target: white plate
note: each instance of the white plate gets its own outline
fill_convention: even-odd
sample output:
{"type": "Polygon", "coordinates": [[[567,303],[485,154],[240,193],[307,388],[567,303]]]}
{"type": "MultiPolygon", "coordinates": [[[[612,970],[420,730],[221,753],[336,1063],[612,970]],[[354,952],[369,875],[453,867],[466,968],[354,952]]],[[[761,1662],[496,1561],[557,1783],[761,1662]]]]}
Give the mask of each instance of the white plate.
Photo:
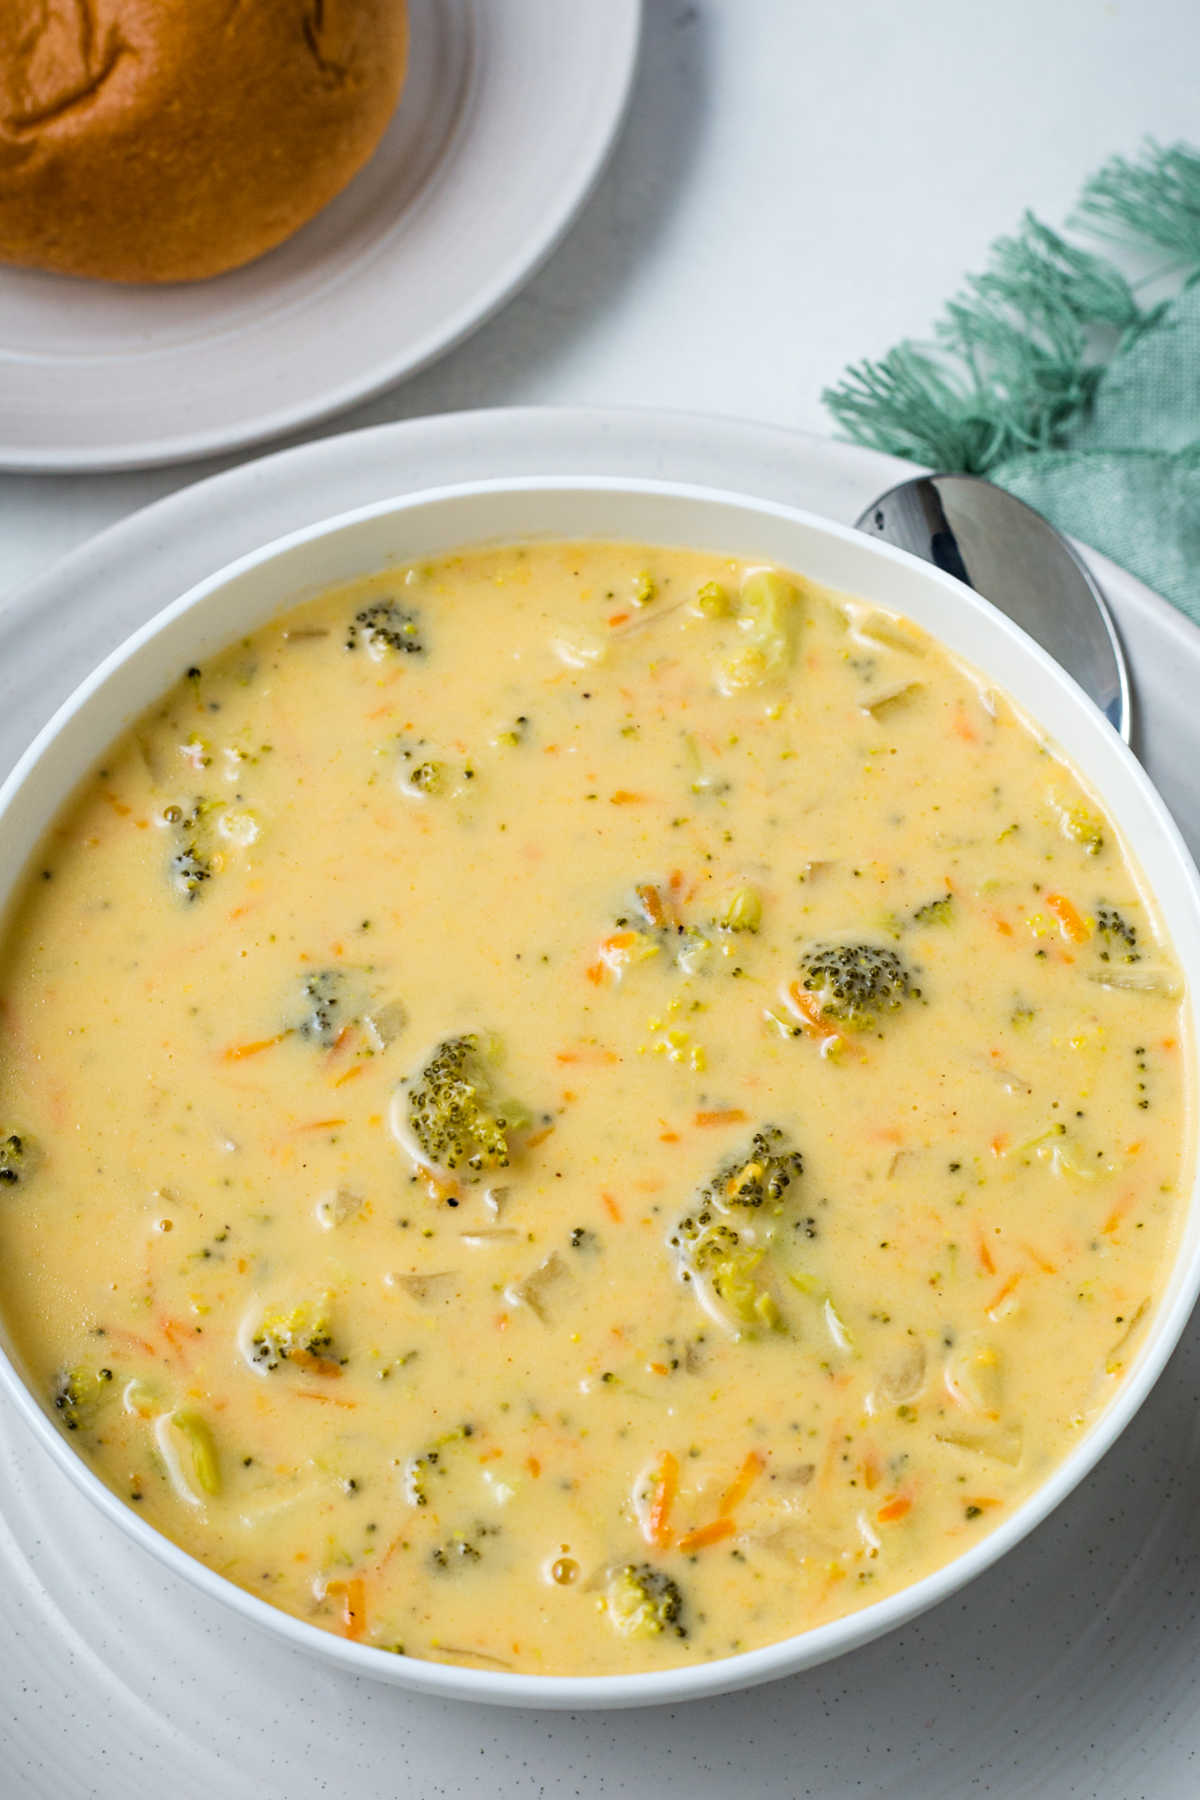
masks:
{"type": "Polygon", "coordinates": [[[285,245],[245,268],[203,283],[141,290],[0,267],[0,467],[22,470],[115,469],[170,462],[253,443],[338,411],[413,372],[476,328],[530,275],[557,242],[592,189],[624,116],[637,58],[642,0],[409,0],[412,58],[401,105],[375,156],[344,193],[285,245]]]}
{"type": "MultiPolygon", "coordinates": [[[[832,1665],[762,1689],[684,1709],[579,1718],[499,1713],[417,1698],[313,1667],[164,1574],[89,1507],[7,1412],[0,1420],[0,1618],[5,1619],[3,1793],[33,1800],[149,1795],[168,1784],[174,1800],[391,1799],[396,1796],[662,1796],[662,1800],[871,1795],[897,1800],[967,1800],[970,1795],[1195,1800],[1200,1749],[1200,1540],[1195,1523],[1200,1464],[1195,1395],[1200,1385],[1200,1337],[1191,1330],[1135,1423],[1089,1481],[1027,1542],[964,1593],[896,1634],[832,1665]]],[[[0,767],[6,768],[57,702],[100,655],[191,582],[242,552],[326,513],[420,487],[488,474],[637,474],[711,483],[849,519],[906,469],[887,458],[759,427],[652,414],[533,411],[456,415],[323,441],[223,475],[163,501],[84,547],[0,615],[0,767]]],[[[1200,842],[1200,725],[1192,699],[1200,682],[1200,633],[1129,577],[1094,558],[1130,651],[1142,730],[1135,742],[1194,845],[1200,842]]]]}

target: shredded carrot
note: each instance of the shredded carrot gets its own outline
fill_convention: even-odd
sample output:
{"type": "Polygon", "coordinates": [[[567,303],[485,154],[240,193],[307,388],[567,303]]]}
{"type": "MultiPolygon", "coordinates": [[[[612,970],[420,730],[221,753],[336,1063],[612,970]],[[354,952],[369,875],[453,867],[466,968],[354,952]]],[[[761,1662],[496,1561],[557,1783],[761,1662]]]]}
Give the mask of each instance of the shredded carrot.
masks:
{"type": "Polygon", "coordinates": [[[509,1315],[505,1312],[501,1312],[496,1317],[494,1322],[497,1330],[507,1330],[509,1323],[509,1315]]]}
{"type": "Polygon", "coordinates": [[[443,1177],[422,1164],[420,1174],[430,1199],[439,1202],[461,1198],[462,1190],[458,1182],[451,1177],[443,1177]]]}
{"type": "Polygon", "coordinates": [[[745,1458],[737,1475],[720,1500],[720,1512],[722,1516],[730,1516],[735,1512],[765,1467],[765,1458],[758,1450],[751,1450],[745,1458]]]}
{"type": "Polygon", "coordinates": [[[668,1548],[672,1542],[669,1519],[678,1488],[678,1460],[671,1451],[667,1450],[661,1453],[656,1471],[654,1491],[646,1520],[646,1534],[648,1542],[660,1548],[668,1548]]]}
{"type": "Polygon", "coordinates": [[[884,1523],[897,1521],[905,1517],[910,1511],[912,1507],[912,1500],[905,1496],[897,1496],[879,1509],[876,1516],[879,1521],[884,1523]]]}
{"type": "Polygon", "coordinates": [[[989,1274],[994,1274],[996,1265],[983,1235],[980,1231],[977,1242],[979,1260],[984,1270],[989,1274]]]}
{"type": "Polygon", "coordinates": [[[621,1058],[613,1051],[596,1046],[585,1046],[572,1050],[563,1050],[556,1053],[556,1060],[561,1064],[598,1064],[606,1066],[617,1065],[621,1058]]]}
{"type": "Polygon", "coordinates": [[[112,808],[118,816],[125,817],[129,816],[132,810],[128,805],[118,800],[112,793],[105,791],[101,796],[112,808]]]}
{"type": "Polygon", "coordinates": [[[196,1335],[194,1328],[181,1321],[167,1317],[160,1321],[160,1328],[164,1336],[174,1349],[178,1351],[183,1348],[181,1339],[185,1337],[192,1338],[196,1335]]]}
{"type": "Polygon", "coordinates": [[[289,1351],[289,1360],[305,1372],[328,1378],[340,1378],[342,1374],[341,1365],[331,1358],[320,1357],[302,1348],[296,1348],[289,1351]]]}
{"type": "Polygon", "coordinates": [[[988,1496],[976,1496],[974,1497],[965,1497],[965,1503],[969,1506],[982,1510],[996,1507],[1004,1504],[999,1498],[988,1496]]]}
{"type": "Polygon", "coordinates": [[[364,1066],[361,1062],[355,1064],[334,1082],[334,1087],[340,1087],[361,1076],[364,1072],[364,1066]]]}
{"type": "Polygon", "coordinates": [[[1129,1209],[1135,1197],[1133,1190],[1129,1190],[1120,1196],[1112,1208],[1102,1228],[1102,1234],[1111,1236],[1117,1229],[1126,1213],[1129,1209]]]}
{"type": "MultiPolygon", "coordinates": [[[[598,961],[587,965],[585,972],[587,979],[594,985],[601,985],[605,978],[606,972],[605,966],[598,961]]],[[[571,1059],[560,1056],[558,1060],[563,1061],[571,1059]]]]}
{"type": "Polygon", "coordinates": [[[670,1372],[667,1364],[657,1361],[653,1361],[647,1364],[648,1371],[659,1376],[667,1376],[670,1372]]]}
{"type": "Polygon", "coordinates": [[[1089,926],[1070,899],[1060,893],[1047,893],[1045,897],[1045,903],[1058,919],[1064,936],[1074,943],[1083,943],[1091,936],[1089,926]]]}
{"type": "Polygon", "coordinates": [[[347,1409],[356,1409],[358,1401],[337,1396],[311,1389],[295,1389],[294,1397],[305,1400],[334,1405],[347,1409]]]}
{"type": "Polygon", "coordinates": [[[959,699],[956,706],[952,726],[955,735],[967,742],[977,742],[977,734],[972,724],[963,700],[959,699]]]}
{"type": "Polygon", "coordinates": [[[610,797],[610,804],[621,805],[642,803],[646,800],[647,796],[630,790],[618,789],[610,797]]]}
{"type": "Polygon", "coordinates": [[[608,621],[608,625],[612,628],[616,628],[628,622],[630,615],[626,612],[618,612],[609,616],[608,621]]]}
{"type": "Polygon", "coordinates": [[[989,1147],[993,1155],[997,1157],[1001,1156],[1008,1147],[1010,1141],[1008,1133],[1001,1131],[996,1133],[990,1141],[989,1147]]]}
{"type": "Polygon", "coordinates": [[[403,1530],[391,1540],[376,1567],[375,1574],[379,1575],[383,1573],[394,1556],[400,1549],[409,1547],[403,1530]]]}
{"type": "Polygon", "coordinates": [[[1045,1273],[1054,1275],[1057,1271],[1057,1265],[1051,1262],[1034,1247],[1022,1241],[1019,1248],[1045,1273]]]}
{"type": "Polygon", "coordinates": [[[1017,1271],[1001,1286],[985,1309],[989,1314],[995,1311],[1012,1293],[1022,1279],[1021,1271],[1017,1271]]]}
{"type": "Polygon", "coordinates": [[[341,1599],[343,1603],[343,1634],[349,1639],[357,1641],[363,1636],[366,1625],[365,1596],[365,1584],[362,1577],[354,1577],[346,1581],[334,1581],[326,1584],[325,1592],[327,1596],[341,1599]]]}
{"type": "Polygon", "coordinates": [[[525,1148],[532,1149],[538,1147],[552,1135],[555,1128],[553,1125],[548,1125],[532,1135],[525,1140],[525,1148]]]}
{"type": "Polygon", "coordinates": [[[281,1033],[268,1038],[231,1046],[222,1051],[222,1060],[228,1062],[237,1062],[259,1055],[282,1042],[289,1033],[281,1033]]]}
{"type": "Polygon", "coordinates": [[[667,1144],[680,1142],[680,1134],[668,1128],[665,1128],[659,1135],[659,1141],[667,1144]]]}
{"type": "Polygon", "coordinates": [[[635,892],[648,921],[657,928],[668,924],[668,914],[659,890],[653,884],[642,884],[635,887],[635,892]]]}
{"type": "Polygon", "coordinates": [[[1012,937],[1014,928],[1007,920],[1000,918],[996,918],[994,922],[997,932],[1007,937],[1012,937]]]}
{"type": "Polygon", "coordinates": [[[599,947],[602,953],[606,952],[613,953],[618,952],[632,948],[637,943],[638,935],[634,930],[624,930],[612,934],[602,940],[599,947]]]}
{"type": "Polygon", "coordinates": [[[622,1223],[622,1213],[616,1200],[609,1192],[603,1192],[601,1198],[606,1211],[614,1223],[622,1223]]]}
{"type": "Polygon", "coordinates": [[[879,1456],[874,1447],[869,1447],[864,1455],[862,1467],[864,1484],[870,1491],[877,1487],[882,1473],[882,1466],[879,1456]]]}
{"type": "Polygon", "coordinates": [[[839,1036],[838,1030],[823,1017],[818,999],[796,982],[792,982],[787,988],[787,997],[793,1009],[798,1015],[805,1030],[812,1036],[825,1040],[839,1036]]]}
{"type": "Polygon", "coordinates": [[[488,1448],[479,1454],[478,1459],[479,1463],[484,1464],[495,1460],[503,1455],[502,1449],[498,1446],[493,1445],[488,1448]]]}
{"type": "Polygon", "coordinates": [[[675,1548],[684,1553],[696,1551],[712,1545],[735,1533],[737,1528],[734,1520],[728,1517],[720,1517],[683,1535],[676,1541],[675,1548]]]}
{"type": "Polygon", "coordinates": [[[694,1124],[699,1127],[712,1127],[745,1122],[748,1116],[744,1110],[738,1108],[698,1111],[694,1117],[694,1124]]]}
{"type": "Polygon", "coordinates": [[[537,1457],[530,1455],[525,1460],[525,1465],[531,1477],[536,1478],[540,1477],[541,1471],[541,1463],[537,1457]]]}
{"type": "Polygon", "coordinates": [[[160,1353],[160,1347],[151,1343],[146,1339],[134,1333],[117,1326],[109,1325],[106,1329],[106,1335],[118,1338],[122,1341],[133,1346],[151,1357],[157,1357],[160,1353]]]}

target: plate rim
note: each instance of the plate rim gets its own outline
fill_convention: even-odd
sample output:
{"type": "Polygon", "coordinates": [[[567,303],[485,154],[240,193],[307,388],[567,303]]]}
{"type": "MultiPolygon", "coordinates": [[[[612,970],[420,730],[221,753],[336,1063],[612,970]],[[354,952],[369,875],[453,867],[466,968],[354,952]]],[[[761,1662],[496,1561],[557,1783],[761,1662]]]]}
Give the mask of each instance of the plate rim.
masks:
{"type": "MultiPolygon", "coordinates": [[[[604,75],[611,89],[607,109],[597,118],[591,136],[582,139],[567,179],[535,231],[512,248],[509,255],[440,328],[356,377],[343,380],[320,396],[297,400],[240,424],[208,428],[198,433],[177,432],[122,445],[81,448],[63,445],[29,449],[0,437],[0,471],[19,474],[116,473],[158,467],[253,448],[306,427],[320,424],[410,378],[455,348],[496,315],[553,255],[596,190],[621,134],[630,109],[644,31],[644,0],[604,0],[612,55],[604,75]]],[[[560,17],[569,33],[570,17],[564,9],[560,17]]]]}
{"type": "MultiPolygon", "coordinates": [[[[267,468],[280,473],[284,464],[302,474],[304,463],[347,453],[351,447],[421,434],[437,427],[473,432],[508,427],[514,433],[551,422],[564,433],[591,430],[598,438],[627,429],[651,437],[678,432],[739,434],[744,441],[775,439],[782,448],[803,445],[809,453],[860,469],[869,462],[879,470],[880,492],[898,479],[933,472],[927,467],[846,439],[737,413],[714,413],[677,407],[561,403],[494,406],[430,412],[284,444],[229,467],[205,474],[137,507],[91,535],[0,598],[0,629],[17,613],[38,608],[64,580],[75,578],[99,557],[121,552],[127,535],[135,541],[143,531],[188,515],[192,507],[229,490],[238,493],[244,482],[267,468]]],[[[1115,560],[1073,536],[1071,540],[1109,596],[1114,585],[1121,589],[1120,604],[1150,615],[1190,653],[1200,648],[1200,624],[1115,560]]],[[[644,0],[628,0],[641,18],[644,0]]],[[[0,445],[0,471],[6,469],[0,445]]]]}

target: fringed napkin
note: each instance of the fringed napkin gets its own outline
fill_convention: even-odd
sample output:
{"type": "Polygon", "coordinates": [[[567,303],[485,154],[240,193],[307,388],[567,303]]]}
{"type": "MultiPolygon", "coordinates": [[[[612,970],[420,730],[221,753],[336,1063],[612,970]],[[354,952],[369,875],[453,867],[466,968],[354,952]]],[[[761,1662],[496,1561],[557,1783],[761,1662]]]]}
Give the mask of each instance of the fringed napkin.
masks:
{"type": "Polygon", "coordinates": [[[944,471],[977,472],[1018,494],[1064,530],[1103,551],[1200,622],[1200,153],[1186,146],[1148,145],[1137,159],[1114,158],[1086,184],[1069,229],[1123,245],[1123,257],[1156,258],[1144,277],[1133,282],[1111,258],[1083,248],[1026,214],[1016,235],[993,245],[989,267],[949,303],[931,344],[902,343],[878,361],[861,361],[822,397],[841,428],[856,441],[944,471]]]}

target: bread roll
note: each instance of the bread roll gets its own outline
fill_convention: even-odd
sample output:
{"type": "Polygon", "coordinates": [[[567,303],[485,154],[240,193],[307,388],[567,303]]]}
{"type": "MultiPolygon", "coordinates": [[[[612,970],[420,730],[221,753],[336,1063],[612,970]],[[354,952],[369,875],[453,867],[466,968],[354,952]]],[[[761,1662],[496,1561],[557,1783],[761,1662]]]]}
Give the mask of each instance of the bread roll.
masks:
{"type": "Polygon", "coordinates": [[[408,45],[405,0],[0,0],[0,261],[127,283],[194,281],[237,267],[279,244],[327,204],[371,156],[390,119],[403,82],[408,45]]]}

